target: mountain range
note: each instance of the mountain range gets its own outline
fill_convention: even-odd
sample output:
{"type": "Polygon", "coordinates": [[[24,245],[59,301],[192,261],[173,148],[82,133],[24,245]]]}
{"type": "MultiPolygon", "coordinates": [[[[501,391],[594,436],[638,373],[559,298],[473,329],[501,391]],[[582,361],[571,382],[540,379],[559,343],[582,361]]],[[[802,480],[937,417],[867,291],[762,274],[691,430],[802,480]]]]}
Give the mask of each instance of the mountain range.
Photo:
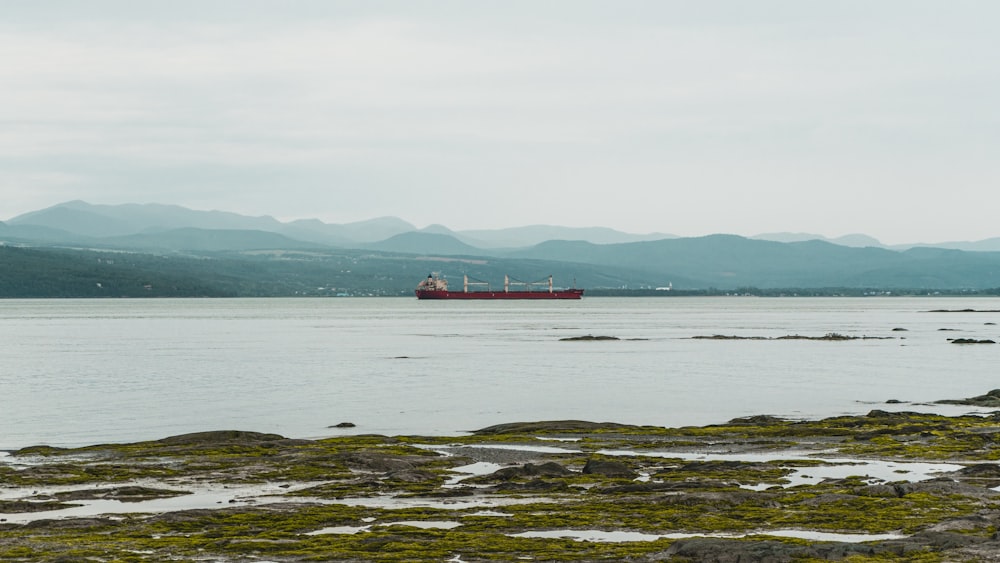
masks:
{"type": "MultiPolygon", "coordinates": [[[[73,201],[14,217],[0,224],[0,239],[6,246],[38,251],[58,249],[65,260],[69,253],[130,253],[136,268],[150,268],[149,279],[173,276],[161,258],[170,258],[174,271],[204,282],[198,285],[205,294],[260,295],[310,294],[318,289],[340,288],[348,293],[405,294],[430,270],[496,280],[507,273],[528,281],[551,274],[567,284],[574,280],[585,288],[669,288],[698,290],[705,289],[789,288],[956,289],[981,290],[1000,287],[1000,238],[979,241],[888,247],[863,234],[830,239],[805,233],[769,233],[750,238],[724,234],[687,238],[662,233],[632,234],[605,228],[575,228],[541,225],[491,230],[453,231],[440,224],[421,229],[401,219],[389,216],[347,224],[328,224],[315,219],[283,222],[269,216],[253,217],[222,211],[197,211],[178,206],[151,204],[99,205],[73,201]],[[138,254],[158,255],[162,260],[138,260],[138,254]]],[[[13,284],[25,288],[32,266],[8,267],[26,278],[13,284]]],[[[25,259],[25,252],[4,255],[4,260],[25,259]]],[[[33,264],[53,265],[53,260],[34,260],[33,264]]]]}

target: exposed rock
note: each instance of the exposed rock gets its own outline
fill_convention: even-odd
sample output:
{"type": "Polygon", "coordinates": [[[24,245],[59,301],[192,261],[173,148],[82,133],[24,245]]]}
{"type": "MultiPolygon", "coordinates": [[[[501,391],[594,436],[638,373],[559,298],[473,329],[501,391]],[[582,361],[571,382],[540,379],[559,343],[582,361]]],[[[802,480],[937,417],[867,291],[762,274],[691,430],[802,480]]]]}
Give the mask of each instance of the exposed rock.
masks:
{"type": "Polygon", "coordinates": [[[1000,310],[979,310],[968,308],[964,309],[950,310],[944,309],[940,309],[928,311],[934,313],[964,313],[977,312],[996,313],[1000,313],[1000,310]]]}
{"type": "Polygon", "coordinates": [[[79,504],[71,504],[59,502],[46,502],[19,500],[0,500],[0,513],[10,514],[21,513],[25,513],[44,512],[80,506],[79,504]]]}
{"type": "Polygon", "coordinates": [[[757,336],[745,337],[747,336],[727,335],[716,334],[711,336],[697,335],[690,338],[695,339],[718,340],[768,340],[771,338],[757,336]]]}
{"type": "Polygon", "coordinates": [[[416,469],[405,469],[403,470],[390,472],[386,474],[386,478],[395,481],[411,483],[420,483],[434,481],[438,477],[433,473],[428,471],[416,469]]]}
{"type": "Polygon", "coordinates": [[[162,522],[170,524],[199,521],[207,518],[216,513],[216,511],[207,509],[190,509],[164,513],[150,517],[149,522],[162,522]]]}
{"type": "Polygon", "coordinates": [[[52,563],[95,563],[99,560],[89,557],[80,556],[74,555],[60,555],[51,560],[52,563]]]}
{"type": "Polygon", "coordinates": [[[608,460],[589,459],[586,463],[582,471],[585,474],[597,474],[612,477],[617,477],[633,479],[639,475],[627,465],[621,462],[608,460]]]}
{"type": "Polygon", "coordinates": [[[896,498],[904,496],[905,492],[898,487],[891,484],[875,484],[854,489],[853,493],[858,496],[869,497],[896,498]]]}
{"type": "Polygon", "coordinates": [[[911,412],[891,412],[878,409],[873,409],[866,414],[867,417],[872,418],[908,418],[911,416],[916,415],[919,413],[911,412]]]}
{"type": "Polygon", "coordinates": [[[92,500],[101,499],[116,500],[122,502],[139,502],[159,498],[168,498],[192,494],[190,491],[182,491],[163,489],[159,489],[137,486],[125,486],[101,489],[88,489],[55,493],[60,500],[92,500]]]}
{"type": "Polygon", "coordinates": [[[12,454],[16,456],[21,455],[39,455],[43,456],[54,455],[68,450],[65,448],[55,447],[44,445],[35,445],[33,446],[29,446],[12,452],[12,454]]]}
{"type": "Polygon", "coordinates": [[[252,444],[285,440],[286,438],[280,435],[246,431],[227,430],[223,431],[213,431],[199,432],[173,436],[158,440],[159,443],[171,445],[208,445],[231,444],[252,444]]]}
{"type": "Polygon", "coordinates": [[[458,487],[446,489],[441,489],[423,494],[428,498],[457,498],[475,496],[477,493],[477,489],[470,487],[458,487]]]}
{"type": "Polygon", "coordinates": [[[340,459],[352,469],[361,469],[376,472],[386,473],[410,470],[416,468],[416,464],[411,460],[385,454],[381,454],[370,452],[359,452],[345,455],[340,459]]]}
{"type": "Polygon", "coordinates": [[[113,526],[117,526],[118,522],[109,518],[92,517],[93,518],[43,519],[29,522],[23,526],[28,529],[75,529],[98,528],[113,526]]]}
{"type": "Polygon", "coordinates": [[[490,476],[500,480],[509,480],[527,476],[562,476],[572,474],[572,472],[556,462],[547,462],[539,465],[528,463],[522,466],[503,468],[495,472],[490,476]]]}
{"type": "Polygon", "coordinates": [[[697,336],[693,336],[692,339],[724,340],[800,340],[827,341],[836,341],[882,339],[891,339],[892,337],[851,336],[837,333],[827,333],[826,335],[820,336],[790,335],[775,337],[749,336],[725,335],[697,336]]]}
{"type": "Polygon", "coordinates": [[[957,549],[950,553],[954,558],[951,560],[958,561],[978,561],[985,562],[998,560],[997,554],[1000,553],[1000,541],[995,540],[972,545],[957,549]]]}
{"type": "Polygon", "coordinates": [[[800,559],[816,558],[825,559],[841,559],[853,555],[873,555],[877,553],[874,547],[860,544],[836,543],[828,543],[812,545],[801,545],[777,541],[748,541],[732,539],[706,538],[692,538],[675,541],[662,555],[670,557],[682,557],[703,563],[742,563],[750,561],[764,563],[788,562],[800,559]]]}
{"type": "Polygon", "coordinates": [[[984,487],[979,483],[968,483],[956,481],[945,477],[942,477],[918,482],[906,482],[894,484],[903,495],[914,493],[929,493],[937,495],[960,495],[972,498],[987,499],[994,499],[1000,496],[1000,492],[984,487]]]}
{"type": "Polygon", "coordinates": [[[979,463],[967,466],[957,471],[957,474],[963,477],[984,478],[1000,478],[1000,464],[990,463],[979,463]]]}
{"type": "Polygon", "coordinates": [[[621,340],[617,337],[600,335],[601,336],[586,335],[584,336],[568,337],[560,338],[560,341],[608,341],[621,340]]]}
{"type": "Polygon", "coordinates": [[[563,431],[570,432],[587,432],[595,430],[637,429],[639,426],[608,422],[592,422],[576,420],[563,420],[557,421],[520,422],[500,424],[473,431],[474,434],[481,435],[504,434],[563,431]]]}
{"type": "MultiPolygon", "coordinates": [[[[995,510],[983,510],[976,514],[949,519],[929,526],[926,531],[935,532],[944,532],[951,531],[968,532],[971,530],[986,530],[995,527],[1000,516],[995,510]]],[[[996,532],[991,539],[999,539],[996,532]]]]}
{"type": "Polygon", "coordinates": [[[821,506],[830,503],[840,503],[846,501],[856,499],[855,495],[836,493],[825,493],[814,497],[808,498],[798,503],[804,506],[821,506]]]}
{"type": "Polygon", "coordinates": [[[949,339],[951,343],[956,344],[995,344],[996,342],[990,339],[982,339],[960,338],[954,339],[949,339]]]}
{"type": "MultiPolygon", "coordinates": [[[[720,481],[714,480],[700,480],[696,481],[668,482],[633,482],[628,484],[596,487],[590,491],[597,494],[647,493],[686,491],[693,489],[707,489],[724,487],[726,484],[720,481]]],[[[677,496],[676,499],[685,498],[690,498],[686,496],[677,496]]]]}
{"type": "Polygon", "coordinates": [[[1000,407],[1000,389],[994,389],[983,395],[975,397],[963,399],[947,399],[935,401],[938,404],[947,404],[973,406],[988,407],[1000,407]]]}
{"type": "MultiPolygon", "coordinates": [[[[853,556],[876,556],[881,554],[903,556],[927,553],[928,549],[935,551],[960,549],[963,553],[995,555],[996,551],[987,551],[995,544],[973,535],[949,532],[924,531],[909,538],[860,544],[856,543],[822,542],[806,545],[770,540],[754,541],[719,538],[698,538],[682,539],[675,542],[665,551],[648,559],[661,560],[673,557],[683,557],[693,561],[713,563],[740,563],[748,561],[777,563],[789,562],[804,559],[838,560],[853,556]]],[[[996,560],[992,558],[975,560],[996,560]]]]}
{"type": "MultiPolygon", "coordinates": [[[[706,428],[704,437],[688,429],[633,432],[644,427],[574,421],[504,424],[501,432],[572,432],[585,438],[554,457],[528,435],[429,441],[416,448],[412,437],[314,443],[299,450],[269,447],[286,443],[280,436],[254,433],[186,435],[175,439],[192,447],[147,442],[124,450],[136,456],[129,461],[115,457],[110,462],[92,449],[53,459],[33,458],[17,470],[27,483],[73,479],[94,467],[96,476],[69,493],[32,493],[31,502],[61,498],[127,498],[180,492],[113,485],[99,479],[111,469],[152,469],[151,475],[161,472],[162,452],[170,449],[169,469],[180,468],[191,482],[279,482],[301,501],[241,507],[220,502],[218,509],[185,511],[115,520],[88,518],[44,521],[28,525],[0,523],[1,541],[30,548],[44,543],[53,560],[76,557],[80,535],[107,535],[105,560],[131,558],[131,549],[145,549],[150,537],[171,530],[151,557],[164,560],[186,556],[169,546],[197,547],[207,561],[267,548],[267,559],[297,561],[301,541],[317,541],[303,533],[320,527],[389,521],[382,508],[312,512],[315,500],[373,496],[434,499],[465,514],[466,502],[445,500],[508,491],[525,500],[552,503],[548,508],[515,517],[508,528],[642,530],[644,512],[699,516],[667,520],[657,530],[750,534],[744,538],[695,538],[657,542],[633,551],[621,548],[611,557],[593,551],[565,554],[567,560],[694,561],[777,561],[865,559],[905,560],[939,556],[942,561],[997,561],[1000,533],[986,537],[1000,526],[999,492],[987,488],[1000,479],[1000,464],[988,460],[991,446],[1000,444],[1000,414],[945,420],[925,414],[873,410],[866,416],[836,417],[828,424],[793,423],[763,414],[729,422],[762,427],[706,428]],[[790,469],[779,464],[730,460],[682,461],[642,455],[647,451],[773,451],[775,455],[801,446],[825,449],[853,436],[890,434],[913,447],[928,445],[929,458],[939,453],[934,443],[918,436],[925,429],[941,429],[947,435],[976,438],[973,447],[950,454],[947,461],[969,465],[940,478],[908,483],[907,471],[900,471],[898,482],[867,485],[857,476],[810,485],[754,490],[736,488],[735,481],[775,478],[790,469]],[[846,508],[864,505],[900,521],[891,528],[920,532],[900,540],[847,543],[807,539],[773,539],[762,536],[780,527],[861,533],[867,528],[860,520],[837,521],[846,508]],[[447,468],[468,464],[470,459],[517,465],[450,485],[447,468]],[[585,487],[566,477],[589,456],[584,472],[612,478],[591,478],[585,487]],[[268,445],[268,450],[243,456],[244,447],[205,448],[205,444],[268,445]],[[275,521],[277,529],[301,532],[275,538],[262,533],[275,521]],[[637,470],[652,475],[652,482],[627,481],[637,470]],[[626,450],[634,455],[620,457],[596,453],[607,449],[626,450]],[[312,479],[333,468],[331,480],[317,486],[312,479]],[[447,458],[436,456],[428,448],[448,451],[447,458]],[[493,487],[469,486],[477,478],[493,487]],[[527,450],[513,450],[521,440],[527,450]],[[311,512],[307,525],[300,515],[311,512]],[[938,511],[936,502],[951,508],[938,511]]],[[[463,553],[467,560],[513,560],[523,553],[542,560],[570,544],[538,539],[539,550],[527,552],[520,541],[509,548],[484,543],[489,552],[463,553]]],[[[443,532],[404,533],[355,535],[351,554],[396,545],[435,541],[443,532]]],[[[469,541],[492,541],[469,525],[469,541]]],[[[152,483],[129,472],[121,474],[131,482],[152,483]]],[[[1000,389],[983,396],[1000,402],[1000,389]]],[[[436,510],[416,518],[440,519],[436,510]]],[[[330,559],[341,554],[331,543],[330,559]]]]}
{"type": "MultiPolygon", "coordinates": [[[[705,506],[724,509],[732,506],[743,505],[748,505],[766,507],[777,507],[773,495],[767,492],[759,492],[744,490],[731,490],[729,491],[696,491],[679,495],[675,494],[670,494],[657,499],[658,504],[682,506],[705,506]]],[[[711,482],[703,481],[703,484],[711,485],[711,482]]],[[[716,487],[721,483],[715,482],[716,487]]]]}
{"type": "Polygon", "coordinates": [[[785,421],[785,419],[770,415],[753,415],[751,416],[735,418],[729,421],[729,424],[765,425],[777,424],[785,421]]]}
{"type": "Polygon", "coordinates": [[[995,487],[1000,486],[1000,465],[991,463],[978,463],[966,467],[952,474],[957,479],[964,483],[981,487],[991,490],[995,487]]]}
{"type": "Polygon", "coordinates": [[[499,491],[507,491],[542,492],[547,493],[552,492],[567,491],[571,488],[563,481],[548,481],[538,478],[524,483],[510,482],[502,483],[495,488],[499,491]]]}
{"type": "Polygon", "coordinates": [[[937,550],[951,549],[968,546],[974,544],[983,543],[983,538],[976,537],[971,535],[952,532],[932,531],[922,531],[909,538],[912,541],[920,544],[934,546],[937,550]]]}
{"type": "Polygon", "coordinates": [[[539,461],[551,455],[539,452],[505,448],[481,447],[471,447],[459,446],[455,447],[443,448],[453,454],[476,462],[484,462],[505,465],[532,463],[539,461]]]}

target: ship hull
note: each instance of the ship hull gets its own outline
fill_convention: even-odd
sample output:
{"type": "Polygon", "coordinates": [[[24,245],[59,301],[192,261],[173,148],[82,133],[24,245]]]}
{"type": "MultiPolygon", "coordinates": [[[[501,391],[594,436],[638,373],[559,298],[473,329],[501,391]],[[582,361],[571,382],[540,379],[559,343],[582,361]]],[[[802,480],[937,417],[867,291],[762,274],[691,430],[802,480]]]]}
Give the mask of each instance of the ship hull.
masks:
{"type": "Polygon", "coordinates": [[[417,299],[464,300],[496,300],[517,299],[521,300],[528,299],[535,300],[558,299],[581,299],[584,289],[557,290],[551,292],[545,291],[481,291],[459,292],[444,290],[436,290],[418,289],[415,291],[417,299]]]}

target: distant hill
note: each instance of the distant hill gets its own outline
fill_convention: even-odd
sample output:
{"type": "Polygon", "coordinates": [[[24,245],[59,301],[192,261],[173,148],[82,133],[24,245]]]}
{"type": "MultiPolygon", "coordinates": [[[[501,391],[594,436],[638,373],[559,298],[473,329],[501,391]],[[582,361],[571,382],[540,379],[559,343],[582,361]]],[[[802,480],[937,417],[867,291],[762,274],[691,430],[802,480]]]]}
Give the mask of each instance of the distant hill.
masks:
{"type": "MultiPolygon", "coordinates": [[[[47,233],[38,229],[32,236],[47,241],[67,239],[63,233],[72,235],[64,242],[71,243],[73,237],[102,237],[121,236],[186,228],[233,230],[254,230],[278,233],[294,239],[344,248],[382,241],[400,234],[416,231],[449,235],[472,247],[485,250],[526,248],[551,240],[578,240],[598,244],[618,244],[679,238],[675,235],[663,233],[634,234],[603,227],[578,228],[549,225],[535,225],[507,228],[454,231],[443,225],[433,225],[420,229],[398,217],[382,217],[350,223],[333,224],[311,219],[282,222],[269,216],[251,217],[224,211],[197,211],[174,205],[145,204],[97,205],[81,201],[70,201],[8,219],[8,228],[18,228],[21,234],[29,227],[42,227],[51,230],[47,233]]],[[[818,240],[851,247],[887,247],[875,238],[862,234],[851,234],[829,239],[820,234],[776,232],[756,235],[750,238],[786,243],[818,240]]],[[[1000,237],[982,240],[893,245],[894,251],[915,247],[951,248],[970,251],[1000,251],[1000,237]]],[[[14,231],[7,231],[7,236],[13,236],[14,231]]]]}
{"type": "Polygon", "coordinates": [[[232,230],[272,232],[311,242],[339,246],[348,246],[361,242],[375,242],[398,234],[415,230],[414,226],[398,218],[386,217],[339,225],[326,224],[317,220],[306,220],[283,223],[269,216],[250,217],[224,211],[197,211],[178,206],[152,204],[95,205],[80,201],[71,201],[10,219],[8,223],[15,227],[42,227],[86,237],[117,237],[189,228],[208,230],[232,230]]]}
{"type": "MultiPolygon", "coordinates": [[[[77,200],[19,216],[0,224],[0,246],[99,249],[174,258],[197,257],[203,262],[173,262],[200,284],[198,291],[237,295],[311,295],[319,288],[335,288],[361,294],[406,295],[431,270],[450,276],[469,275],[480,279],[501,280],[505,274],[530,281],[552,274],[566,286],[576,281],[586,288],[624,289],[667,287],[690,290],[763,288],[1000,289],[1000,251],[1000,238],[968,243],[968,251],[935,247],[887,248],[867,235],[850,235],[830,240],[807,233],[772,233],[753,238],[731,235],[679,238],[661,234],[635,235],[603,228],[572,228],[537,225],[519,228],[454,232],[442,224],[419,230],[400,218],[388,217],[337,225],[309,219],[284,223],[271,217],[249,217],[221,211],[195,211],[172,205],[93,205],[77,200]]],[[[154,259],[133,259],[166,280],[180,273],[155,270],[163,265],[154,259]]],[[[44,266],[51,275],[60,269],[44,266]]]]}
{"type": "Polygon", "coordinates": [[[551,240],[580,240],[598,244],[611,244],[677,238],[673,235],[657,233],[640,235],[627,233],[603,227],[578,228],[543,225],[528,226],[488,230],[469,230],[459,231],[457,235],[480,241],[484,248],[512,248],[532,246],[551,240]]]}
{"type": "Polygon", "coordinates": [[[48,243],[60,241],[80,241],[90,237],[84,237],[59,229],[29,224],[15,225],[0,222],[0,240],[18,243],[48,243]]]}
{"type": "Polygon", "coordinates": [[[252,230],[237,230],[182,228],[160,232],[140,234],[127,236],[102,238],[95,241],[96,246],[108,248],[126,248],[139,250],[180,251],[200,251],[207,252],[263,250],[301,250],[330,248],[326,245],[293,239],[276,233],[252,230]]]}
{"type": "MultiPolygon", "coordinates": [[[[67,297],[80,298],[103,297],[231,297],[239,294],[236,287],[207,280],[209,276],[191,275],[191,270],[182,262],[155,257],[67,250],[15,248],[0,245],[0,263],[4,264],[0,278],[0,298],[36,298],[67,297]]],[[[190,260],[195,267],[204,260],[190,260]]]]}
{"type": "Polygon", "coordinates": [[[713,235],[706,237],[676,239],[615,245],[595,245],[583,242],[552,241],[509,255],[523,258],[570,261],[633,269],[659,275],[664,282],[683,276],[695,280],[707,287],[734,288],[750,286],[764,288],[787,287],[883,287],[906,288],[1000,288],[1000,253],[970,253],[929,249],[914,249],[902,252],[879,248],[851,248],[820,241],[785,243],[748,239],[732,235],[713,235]]]}
{"type": "Polygon", "coordinates": [[[977,241],[958,241],[938,243],[922,244],[910,244],[893,246],[893,248],[903,250],[910,248],[922,247],[961,250],[972,252],[996,252],[1000,251],[1000,237],[996,237],[977,241]]]}
{"type": "Polygon", "coordinates": [[[756,235],[749,238],[779,242],[801,242],[817,240],[850,247],[886,247],[881,242],[874,238],[863,234],[851,234],[831,239],[821,235],[806,233],[792,233],[782,232],[780,233],[767,233],[756,235]]]}
{"type": "Polygon", "coordinates": [[[415,226],[396,217],[381,217],[379,218],[340,225],[348,235],[354,240],[360,242],[374,242],[386,239],[396,235],[416,230],[415,226]]]}
{"type": "Polygon", "coordinates": [[[82,235],[99,237],[118,236],[188,227],[206,229],[239,229],[275,231],[283,225],[272,217],[249,217],[229,212],[215,211],[195,211],[180,206],[152,204],[94,205],[80,201],[72,201],[38,211],[19,216],[8,221],[13,225],[34,225],[58,229],[82,235]]]}
{"type": "Polygon", "coordinates": [[[386,251],[421,255],[470,256],[481,256],[489,253],[464,243],[449,235],[426,232],[409,232],[394,236],[382,241],[365,245],[365,248],[386,251]]]}
{"type": "Polygon", "coordinates": [[[388,296],[414,297],[413,289],[429,272],[437,271],[452,279],[460,279],[464,274],[501,285],[505,274],[531,282],[551,274],[559,286],[569,286],[577,282],[583,287],[622,287],[634,283],[649,283],[640,273],[624,271],[607,272],[602,268],[580,264],[527,260],[441,258],[365,250],[206,252],[196,256],[152,254],[134,252],[13,247],[0,245],[0,298],[61,297],[195,297],[388,296]]]}
{"type": "Polygon", "coordinates": [[[31,227],[49,229],[89,237],[119,236],[136,232],[136,227],[129,222],[110,217],[88,210],[78,208],[71,204],[66,204],[22,215],[9,220],[8,225],[15,227],[31,227]]]}

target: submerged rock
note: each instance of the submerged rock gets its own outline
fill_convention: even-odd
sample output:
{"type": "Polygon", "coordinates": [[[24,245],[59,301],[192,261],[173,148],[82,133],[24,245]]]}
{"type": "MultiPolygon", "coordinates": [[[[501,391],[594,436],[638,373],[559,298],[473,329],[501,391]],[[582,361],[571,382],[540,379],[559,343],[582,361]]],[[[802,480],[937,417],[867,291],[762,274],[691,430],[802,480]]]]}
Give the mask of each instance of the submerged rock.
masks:
{"type": "Polygon", "coordinates": [[[717,334],[709,336],[693,336],[692,339],[718,340],[757,340],[761,341],[780,340],[797,340],[820,341],[839,341],[862,340],[874,340],[893,339],[890,337],[854,336],[832,332],[821,336],[791,335],[787,335],[775,337],[753,336],[723,335],[717,334]]]}

